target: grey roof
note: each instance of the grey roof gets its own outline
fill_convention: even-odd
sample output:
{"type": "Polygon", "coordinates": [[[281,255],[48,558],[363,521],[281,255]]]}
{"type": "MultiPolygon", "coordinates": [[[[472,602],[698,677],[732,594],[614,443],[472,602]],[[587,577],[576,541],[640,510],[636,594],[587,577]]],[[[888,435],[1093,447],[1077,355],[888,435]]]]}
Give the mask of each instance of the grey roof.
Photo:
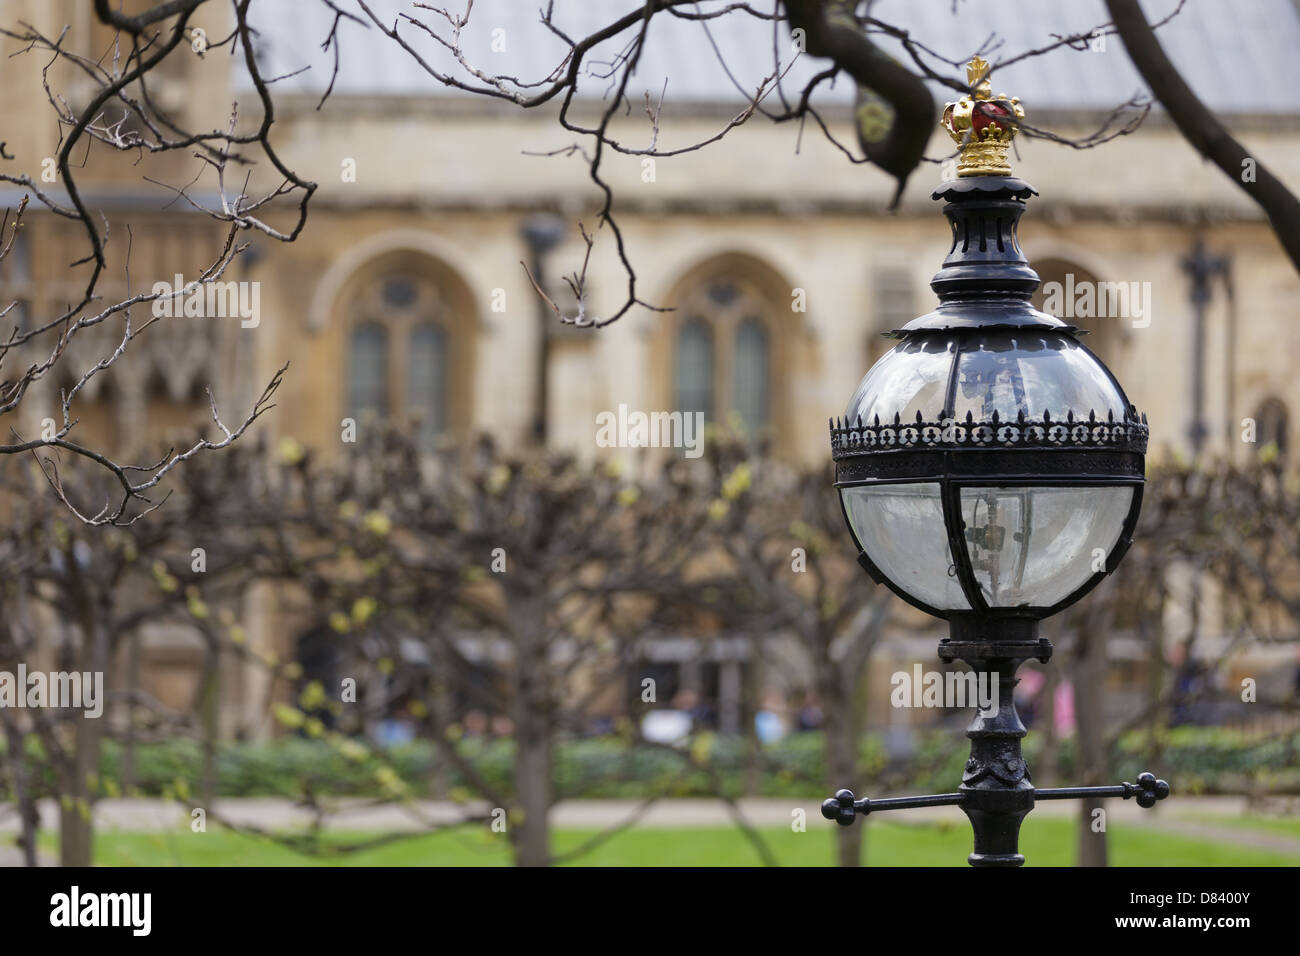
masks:
{"type": "MultiPolygon", "coordinates": [[[[1300,81],[1300,11],[1295,0],[1188,0],[1183,10],[1157,33],[1170,56],[1197,93],[1213,110],[1226,113],[1295,113],[1300,81]]],[[[666,102],[741,103],[743,98],[718,61],[710,34],[739,85],[752,91],[773,66],[773,24],[736,12],[704,24],[661,14],[651,24],[648,44],[628,92],[638,101],[645,90],[656,99],[668,79],[666,102]]],[[[877,0],[872,13],[879,19],[904,27],[943,57],[964,61],[992,36],[986,57],[993,63],[1050,42],[1053,35],[1083,31],[1108,22],[1101,0],[877,0]]],[[[1105,53],[1062,48],[994,73],[995,90],[1021,96],[1031,109],[1108,110],[1145,89],[1117,37],[1107,37],[1105,53]]],[[[461,42],[469,63],[487,72],[509,74],[527,83],[546,79],[568,48],[541,24],[539,10],[547,0],[476,0],[461,42]],[[493,38],[506,44],[504,52],[493,52],[493,38]]],[[[304,0],[268,0],[251,8],[267,51],[262,67],[267,76],[286,74],[310,64],[311,70],[277,83],[280,91],[319,95],[329,82],[333,55],[320,50],[334,16],[324,4],[304,0]]],[[[380,31],[344,21],[340,28],[343,61],[334,93],[431,97],[449,93],[380,31]]],[[[570,38],[582,38],[641,5],[640,0],[555,0],[555,22],[570,38]]],[[[407,23],[400,32],[436,68],[473,81],[445,48],[407,23]]],[[[803,56],[791,65],[792,47],[784,24],[778,41],[789,91],[824,67],[825,61],[803,56]]],[[[412,13],[448,37],[450,28],[437,14],[400,0],[368,0],[368,5],[389,24],[400,11],[412,13]]],[[[627,31],[597,47],[588,61],[594,66],[615,57],[634,33],[627,31]]],[[[1159,20],[1176,8],[1179,0],[1143,0],[1149,21],[1159,20]]],[[[580,82],[581,95],[599,98],[607,92],[608,80],[591,74],[580,82]]],[[[848,82],[821,92],[820,102],[846,102],[852,97],[848,82]]],[[[367,19],[354,0],[337,0],[339,6],[367,19]]],[[[467,0],[441,0],[454,13],[462,13],[467,0]]],[[[700,10],[716,9],[723,0],[701,0],[700,10]]],[[[935,87],[938,100],[952,98],[949,89],[935,87]]],[[[770,0],[753,0],[756,8],[770,7],[770,0]]],[[[909,62],[900,46],[890,51],[909,62]]]]}

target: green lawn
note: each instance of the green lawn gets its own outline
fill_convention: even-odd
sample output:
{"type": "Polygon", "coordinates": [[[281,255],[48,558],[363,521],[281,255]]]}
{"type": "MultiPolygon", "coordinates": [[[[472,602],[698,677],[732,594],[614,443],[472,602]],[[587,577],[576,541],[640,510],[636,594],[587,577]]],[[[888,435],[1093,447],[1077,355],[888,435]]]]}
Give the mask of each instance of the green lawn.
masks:
{"type": "Polygon", "coordinates": [[[1185,819],[1223,827],[1229,827],[1252,831],[1264,834],[1273,834],[1300,839],[1300,817],[1258,816],[1216,816],[1200,814],[1194,816],[1188,815],[1185,819]]]}
{"type": "MultiPolygon", "coordinates": [[[[479,866],[508,865],[510,856],[503,836],[478,827],[415,837],[353,853],[305,855],[260,838],[233,834],[219,829],[197,834],[186,829],[163,833],[103,832],[96,837],[96,863],[111,866],[154,865],[236,865],[259,866],[333,865],[405,866],[418,865],[479,866]]],[[[576,861],[581,865],[626,866],[758,866],[760,857],[739,830],[732,828],[637,829],[619,834],[576,861]]],[[[1157,833],[1132,824],[1110,829],[1111,865],[1296,866],[1300,856],[1157,833]]],[[[969,827],[964,819],[952,823],[915,825],[873,820],[867,830],[867,862],[876,865],[938,866],[963,864],[971,849],[969,827]]],[[[1072,820],[1031,819],[1022,828],[1021,849],[1031,865],[1072,865],[1077,828],[1072,820]]],[[[786,865],[828,865],[831,860],[831,833],[819,821],[803,834],[782,827],[760,831],[779,862],[786,865]]],[[[552,839],[558,854],[574,848],[594,834],[588,830],[560,830],[552,839]]],[[[330,844],[355,843],[375,836],[367,833],[334,833],[327,838],[330,844]]],[[[43,834],[42,843],[48,853],[56,853],[55,835],[43,834]]]]}

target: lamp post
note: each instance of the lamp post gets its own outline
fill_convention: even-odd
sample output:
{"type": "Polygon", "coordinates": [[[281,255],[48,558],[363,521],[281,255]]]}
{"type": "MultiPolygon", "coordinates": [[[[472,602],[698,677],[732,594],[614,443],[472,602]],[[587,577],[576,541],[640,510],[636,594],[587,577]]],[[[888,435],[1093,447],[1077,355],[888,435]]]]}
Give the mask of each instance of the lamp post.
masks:
{"type": "MultiPolygon", "coordinates": [[[[1198,236],[1189,255],[1179,263],[1190,279],[1189,298],[1194,310],[1192,389],[1192,421],[1189,427],[1189,435],[1194,459],[1198,459],[1209,431],[1204,420],[1205,390],[1206,332],[1207,310],[1212,298],[1212,279],[1227,275],[1228,259],[1223,256],[1214,256],[1207,253],[1203,238],[1198,236]]],[[[1234,337],[1228,336],[1229,343],[1234,342],[1234,337]]],[[[1231,426],[1233,416],[1229,414],[1228,418],[1231,426]]],[[[1232,382],[1228,390],[1231,397],[1232,382]]]]}
{"type": "MultiPolygon", "coordinates": [[[[539,296],[537,302],[537,323],[539,339],[535,386],[534,413],[531,431],[533,440],[539,445],[545,445],[549,418],[549,378],[551,354],[551,322],[552,314],[545,301],[539,296]]],[[[530,272],[538,288],[544,290],[547,282],[545,268],[547,256],[563,239],[565,228],[563,219],[554,214],[540,213],[526,220],[521,228],[522,235],[530,250],[530,272]]]]}
{"type": "Polygon", "coordinates": [[[1018,666],[1030,658],[1048,662],[1053,645],[1038,635],[1038,621],[1077,601],[1116,567],[1130,543],[1141,502],[1148,428],[1109,369],[1078,340],[1079,330],[1030,306],[1039,281],[1018,244],[1017,226],[1033,187],[1012,176],[1005,154],[1024,112],[1017,99],[990,93],[987,62],[977,57],[967,65],[972,94],[946,106],[941,123],[961,146],[958,177],[935,190],[951,226],[953,245],[931,284],[940,301],[937,309],[890,333],[899,343],[873,366],[855,392],[844,418],[831,421],[832,456],[843,510],[865,571],[910,604],[949,622],[950,636],[939,642],[940,659],[966,661],[982,680],[996,682],[996,711],[977,713],[966,732],[972,744],[960,787],[955,793],[873,800],[842,790],[822,804],[823,815],[844,826],[873,811],[954,804],[967,814],[974,830],[973,866],[1020,866],[1019,827],[1037,800],[1116,796],[1150,807],[1170,793],[1168,784],[1145,772],[1132,782],[1108,787],[1035,789],[1020,749],[1025,732],[1012,700],[1018,666]]]}

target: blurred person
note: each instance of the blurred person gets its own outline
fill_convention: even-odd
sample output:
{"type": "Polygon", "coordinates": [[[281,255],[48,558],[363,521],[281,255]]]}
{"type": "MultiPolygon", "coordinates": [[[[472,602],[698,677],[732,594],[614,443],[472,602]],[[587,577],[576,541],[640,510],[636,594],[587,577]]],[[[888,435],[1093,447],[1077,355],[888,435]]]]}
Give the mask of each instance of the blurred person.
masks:
{"type": "Polygon", "coordinates": [[[1175,645],[1170,655],[1170,661],[1175,669],[1174,687],[1175,695],[1171,716],[1171,726],[1190,725],[1197,724],[1201,708],[1197,698],[1209,689],[1209,676],[1188,645],[1182,643],[1175,645]]]}
{"type": "Polygon", "coordinates": [[[410,716],[408,706],[404,704],[389,715],[380,720],[376,727],[374,736],[378,745],[382,747],[390,747],[409,743],[415,739],[415,725],[410,716]]]}
{"type": "Polygon", "coordinates": [[[825,716],[817,695],[812,691],[807,691],[804,696],[802,704],[797,715],[796,728],[798,732],[806,732],[818,730],[822,725],[825,716]]]}
{"type": "Polygon", "coordinates": [[[1046,678],[1041,671],[1027,668],[1020,673],[1014,693],[1015,707],[1025,728],[1032,728],[1038,715],[1040,697],[1046,678]]]}
{"type": "Polygon", "coordinates": [[[683,689],[674,698],[674,706],[688,713],[691,717],[693,730],[714,729],[717,723],[715,711],[708,701],[697,691],[692,689],[683,689]]]}
{"type": "Polygon", "coordinates": [[[514,733],[515,725],[511,718],[505,715],[500,714],[493,716],[491,722],[491,730],[494,735],[500,737],[509,737],[514,733]]]}
{"type": "Polygon", "coordinates": [[[1073,684],[1068,681],[1063,681],[1057,684],[1054,705],[1055,718],[1054,722],[1057,736],[1063,738],[1070,736],[1074,733],[1076,725],[1075,717],[1073,684]]]}
{"type": "Polygon", "coordinates": [[[769,689],[762,695],[762,705],[755,716],[755,731],[761,743],[771,743],[781,739],[787,734],[787,724],[785,715],[786,703],[777,689],[769,689]]]}
{"type": "Polygon", "coordinates": [[[641,728],[643,737],[650,742],[674,744],[685,740],[696,728],[696,722],[699,706],[699,696],[694,690],[683,689],[674,696],[670,707],[652,710],[643,717],[641,728]]]}
{"type": "Polygon", "coordinates": [[[464,736],[483,736],[487,734],[489,727],[489,722],[485,713],[478,709],[472,709],[465,714],[463,721],[464,736]]]}

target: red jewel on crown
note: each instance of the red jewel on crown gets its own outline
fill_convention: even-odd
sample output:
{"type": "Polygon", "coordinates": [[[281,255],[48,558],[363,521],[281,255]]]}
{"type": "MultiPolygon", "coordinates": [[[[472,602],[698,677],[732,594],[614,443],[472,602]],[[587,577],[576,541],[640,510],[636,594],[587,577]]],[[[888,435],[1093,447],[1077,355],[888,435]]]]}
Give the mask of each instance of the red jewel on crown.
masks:
{"type": "Polygon", "coordinates": [[[1014,113],[999,102],[985,101],[976,103],[972,112],[971,126],[976,136],[983,138],[983,130],[991,125],[995,125],[1004,132],[1010,128],[1014,113]]]}
{"type": "Polygon", "coordinates": [[[961,149],[957,172],[960,177],[993,175],[1008,176],[1011,172],[1006,156],[1007,148],[1017,131],[1018,122],[1024,118],[1024,111],[1017,98],[993,94],[988,78],[991,70],[990,63],[976,56],[967,64],[967,78],[971,92],[957,101],[946,104],[941,123],[961,149]]]}

